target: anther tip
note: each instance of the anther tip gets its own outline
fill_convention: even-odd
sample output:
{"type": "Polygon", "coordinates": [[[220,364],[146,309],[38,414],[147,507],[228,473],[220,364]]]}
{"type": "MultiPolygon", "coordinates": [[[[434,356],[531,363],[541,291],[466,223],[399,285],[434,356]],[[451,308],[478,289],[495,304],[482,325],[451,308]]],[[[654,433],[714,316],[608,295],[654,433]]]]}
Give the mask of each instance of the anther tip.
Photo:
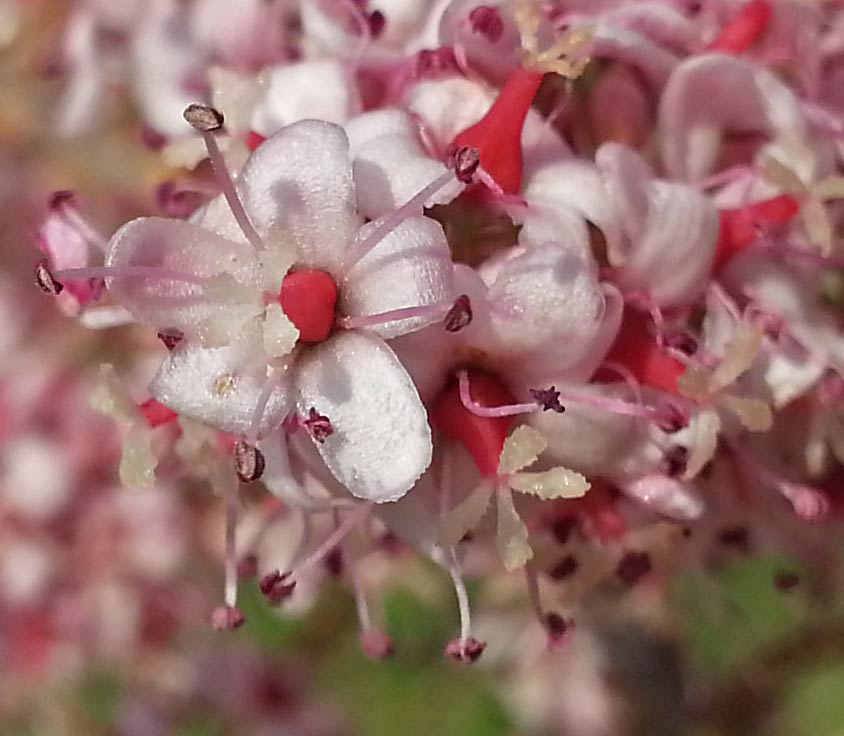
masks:
{"type": "Polygon", "coordinates": [[[194,103],[186,108],[183,114],[186,121],[195,129],[201,132],[212,132],[222,128],[224,124],[224,116],[220,111],[210,106],[194,103]]]}

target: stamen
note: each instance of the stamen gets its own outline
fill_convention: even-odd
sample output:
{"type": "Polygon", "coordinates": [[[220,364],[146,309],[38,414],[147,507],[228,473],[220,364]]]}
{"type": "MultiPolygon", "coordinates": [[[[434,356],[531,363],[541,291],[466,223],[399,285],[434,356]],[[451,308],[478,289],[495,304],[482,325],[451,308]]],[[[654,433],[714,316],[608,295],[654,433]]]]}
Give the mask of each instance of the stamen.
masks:
{"type": "Polygon", "coordinates": [[[226,518],[225,539],[225,573],[224,606],[219,607],[212,613],[212,626],[217,630],[232,630],[242,625],[245,619],[241,611],[237,608],[238,588],[238,562],[236,544],[238,492],[239,487],[237,482],[233,477],[225,489],[226,518]]]}
{"type": "Polygon", "coordinates": [[[266,462],[264,457],[260,450],[252,444],[243,441],[239,441],[235,444],[233,454],[236,474],[242,483],[250,483],[257,480],[262,476],[265,469],[266,462]]]}
{"type": "Polygon", "coordinates": [[[136,266],[114,267],[103,266],[101,267],[73,268],[59,270],[52,272],[52,277],[62,280],[85,280],[115,278],[127,278],[134,279],[155,278],[204,286],[208,284],[209,279],[187,273],[169,270],[154,266],[136,266]]]}
{"type": "Polygon", "coordinates": [[[460,630],[459,641],[464,644],[471,638],[471,614],[467,589],[461,573],[459,564],[452,547],[449,552],[448,570],[453,584],[458,603],[460,626],[460,630]]]}
{"type": "Polygon", "coordinates": [[[544,77],[544,73],[520,68],[509,77],[496,100],[484,118],[456,136],[452,144],[452,149],[467,147],[477,149],[481,165],[505,194],[517,194],[521,191],[522,179],[522,161],[521,138],[522,129],[530,107],[544,77]]]}
{"type": "Polygon", "coordinates": [[[497,418],[514,416],[533,412],[539,409],[535,402],[505,405],[497,407],[486,407],[479,404],[472,399],[470,391],[469,371],[463,370],[458,373],[458,380],[459,394],[462,405],[473,414],[480,417],[497,418]]]}
{"type": "Polygon", "coordinates": [[[549,649],[554,649],[565,643],[569,638],[565,636],[569,631],[570,625],[559,613],[553,612],[546,613],[542,605],[537,573],[533,562],[529,561],[525,565],[525,575],[528,594],[532,609],[539,623],[546,632],[549,649]]]}
{"type": "Polygon", "coordinates": [[[184,116],[188,123],[202,134],[210,162],[223,194],[238,225],[249,243],[257,250],[264,250],[264,244],[254,228],[246,212],[224,158],[213,133],[223,127],[224,118],[221,112],[209,106],[192,104],[184,111],[184,116]]]}
{"type": "Polygon", "coordinates": [[[421,213],[427,200],[448,185],[458,178],[453,170],[448,170],[431,182],[404,204],[383,218],[373,231],[363,239],[353,243],[343,264],[343,271],[347,273],[370,251],[387,235],[408,219],[421,213]]]}
{"type": "Polygon", "coordinates": [[[278,605],[292,594],[296,586],[296,581],[290,579],[290,573],[281,573],[276,569],[264,575],[259,584],[259,589],[271,605],[278,605]]]}
{"type": "Polygon", "coordinates": [[[296,578],[309,569],[323,561],[345,538],[353,529],[367,517],[371,510],[372,503],[363,503],[349,513],[345,520],[335,528],[334,532],[315,550],[306,558],[297,564],[293,570],[280,577],[287,580],[287,584],[296,585],[296,578]]]}
{"type": "Polygon", "coordinates": [[[168,329],[169,330],[157,332],[158,339],[164,344],[168,351],[172,351],[184,340],[184,336],[181,331],[168,329]]]}
{"type": "Polygon", "coordinates": [[[37,286],[46,294],[50,296],[58,296],[64,289],[64,285],[55,279],[48,266],[48,262],[45,258],[37,264],[35,271],[35,277],[37,286]]]}
{"type": "Polygon", "coordinates": [[[566,403],[592,407],[624,416],[635,417],[656,423],[665,432],[676,432],[688,425],[688,413],[674,401],[664,400],[655,406],[636,404],[619,399],[609,397],[571,392],[562,394],[553,387],[543,390],[530,390],[531,394],[536,396],[536,401],[528,403],[517,403],[494,407],[482,406],[471,399],[468,371],[458,372],[460,399],[466,409],[477,416],[493,418],[506,417],[532,413],[540,410],[545,411],[550,409],[559,412],[556,405],[565,410],[559,402],[561,396],[566,403]]]}
{"type": "Polygon", "coordinates": [[[249,429],[246,435],[247,441],[253,445],[257,443],[261,426],[268,402],[273,392],[277,387],[285,371],[280,371],[271,375],[264,384],[253,412],[249,429]]]}
{"type": "Polygon", "coordinates": [[[553,411],[557,413],[563,413],[566,409],[560,402],[560,392],[556,390],[556,387],[552,385],[549,389],[528,389],[531,395],[543,411],[553,411]]]}
{"type": "Polygon", "coordinates": [[[440,303],[430,305],[400,308],[376,314],[341,318],[337,323],[344,329],[359,329],[382,325],[396,321],[421,317],[435,320],[443,316],[447,316],[453,308],[453,303],[440,303]]]}
{"type": "Polygon", "coordinates": [[[449,168],[453,169],[458,180],[463,183],[467,184],[471,184],[480,165],[480,154],[477,148],[462,146],[453,150],[449,157],[449,168]]]}
{"type": "Polygon", "coordinates": [[[471,301],[467,294],[463,294],[457,298],[443,320],[443,328],[448,332],[455,333],[460,331],[471,324],[473,317],[471,301]]]}
{"type": "MultiPolygon", "coordinates": [[[[471,455],[482,476],[486,478],[495,478],[497,474],[499,460],[504,444],[514,421],[507,416],[484,417],[465,407],[459,381],[450,383],[434,402],[430,415],[434,427],[442,433],[460,443],[471,455]]],[[[506,387],[492,375],[478,370],[472,370],[472,406],[478,406],[513,401],[512,395],[506,387]]],[[[464,382],[468,385],[468,375],[464,382]]]]}
{"type": "Polygon", "coordinates": [[[301,424],[311,436],[316,441],[321,444],[334,433],[334,428],[329,418],[317,412],[316,407],[311,407],[309,410],[308,418],[301,420],[301,424]]]}

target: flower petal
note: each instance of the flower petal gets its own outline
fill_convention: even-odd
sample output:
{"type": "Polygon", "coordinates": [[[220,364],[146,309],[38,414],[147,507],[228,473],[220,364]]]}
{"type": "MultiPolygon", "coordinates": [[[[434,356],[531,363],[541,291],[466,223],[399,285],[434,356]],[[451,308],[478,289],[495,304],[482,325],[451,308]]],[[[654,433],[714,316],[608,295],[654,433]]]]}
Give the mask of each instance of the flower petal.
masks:
{"type": "Polygon", "coordinates": [[[668,81],[660,101],[659,116],[663,162],[671,178],[692,181],[702,178],[711,172],[719,153],[722,134],[727,130],[758,131],[770,134],[802,134],[804,126],[799,104],[791,90],[767,70],[744,60],[722,54],[703,54],[690,57],[676,68],[668,81]]]}
{"type": "Polygon", "coordinates": [[[271,245],[276,238],[292,239],[298,249],[301,262],[311,268],[324,268],[329,271],[336,270],[348,245],[361,225],[361,221],[356,212],[355,192],[347,137],[342,127],[309,119],[285,127],[262,144],[245,165],[238,184],[247,211],[256,229],[271,245]]]}
{"type": "MultiPolygon", "coordinates": [[[[123,226],[112,238],[105,264],[117,270],[140,267],[154,269],[171,274],[170,278],[154,275],[139,277],[112,277],[107,280],[109,292],[139,320],[159,328],[175,328],[187,335],[197,335],[202,323],[218,314],[225,307],[209,284],[190,283],[190,279],[209,279],[222,274],[230,276],[234,283],[246,286],[257,286],[259,277],[256,259],[250,246],[225,239],[188,222],[153,217],[136,219],[123,226]],[[187,281],[177,280],[180,274],[186,277],[187,281]]],[[[260,296],[256,288],[254,297],[260,296]]]]}
{"type": "MultiPolygon", "coordinates": [[[[354,152],[354,172],[358,209],[365,216],[373,219],[389,213],[404,204],[430,183],[447,171],[444,164],[426,153],[420,142],[415,122],[405,113],[393,109],[363,114],[346,125],[354,152]]],[[[430,197],[426,206],[449,203],[463,188],[456,180],[430,197]]]]}
{"type": "Polygon", "coordinates": [[[152,394],[159,401],[180,414],[186,415],[225,432],[243,436],[250,432],[255,412],[269,380],[278,380],[277,384],[270,394],[258,428],[258,437],[265,436],[286,417],[291,407],[289,393],[285,379],[268,379],[266,363],[251,359],[252,351],[247,347],[237,344],[213,348],[205,348],[185,342],[169,354],[160,368],[151,385],[152,394]]]}
{"type": "Polygon", "coordinates": [[[623,268],[619,271],[619,284],[631,290],[640,290],[649,294],[656,304],[663,306],[678,306],[694,301],[705,288],[711,267],[719,232],[718,214],[707,198],[691,187],[663,182],[654,182],[649,193],[649,209],[647,225],[641,236],[631,243],[623,268]]]}
{"type": "Polygon", "coordinates": [[[654,474],[617,484],[626,495],[642,504],[651,510],[674,519],[683,520],[693,520],[699,518],[703,513],[705,509],[703,502],[689,483],[662,475],[654,474]]]}
{"type": "Polygon", "coordinates": [[[341,124],[360,111],[361,104],[356,86],[347,67],[336,61],[326,60],[300,62],[273,67],[266,82],[266,92],[254,110],[251,128],[264,136],[272,135],[286,125],[307,119],[325,121],[330,123],[341,124]]]}
{"type": "MultiPolygon", "coordinates": [[[[441,226],[434,220],[421,216],[408,219],[387,235],[350,270],[341,289],[340,311],[346,316],[373,315],[407,307],[420,307],[449,303],[454,299],[453,272],[450,249],[441,226]]],[[[396,320],[368,328],[385,339],[415,331],[441,318],[437,315],[396,320]]],[[[361,230],[361,237],[378,226],[379,221],[374,221],[361,230]]]]}
{"type": "Polygon", "coordinates": [[[335,432],[317,447],[331,473],[355,496],[380,503],[398,499],[410,489],[429,465],[432,453],[431,434],[426,412],[408,375],[387,345],[377,337],[348,330],[308,349],[297,366],[298,405],[300,413],[307,414],[311,406],[330,419],[335,432]]]}

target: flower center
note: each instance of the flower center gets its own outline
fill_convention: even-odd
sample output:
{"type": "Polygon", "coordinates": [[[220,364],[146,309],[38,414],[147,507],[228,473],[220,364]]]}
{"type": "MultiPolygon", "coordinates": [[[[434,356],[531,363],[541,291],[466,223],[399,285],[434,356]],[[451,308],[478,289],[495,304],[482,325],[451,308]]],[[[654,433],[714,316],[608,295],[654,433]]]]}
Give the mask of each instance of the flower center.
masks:
{"type": "Polygon", "coordinates": [[[511,74],[491,108],[481,120],[456,136],[451,146],[452,150],[463,146],[478,149],[480,156],[481,167],[490,175],[506,194],[519,194],[522,184],[522,157],[521,134],[527,114],[543,79],[544,73],[521,68],[511,74]]]}
{"type": "Polygon", "coordinates": [[[289,272],[284,278],[279,296],[279,302],[284,312],[299,331],[301,342],[312,343],[321,342],[329,336],[335,320],[335,308],[338,294],[336,284],[331,276],[324,271],[307,269],[289,272]]]}
{"type": "MultiPolygon", "coordinates": [[[[452,381],[435,400],[431,413],[433,426],[450,438],[461,444],[471,455],[482,476],[492,478],[497,475],[500,456],[506,439],[515,420],[515,416],[486,417],[475,414],[466,407],[461,399],[458,381],[452,381]]],[[[467,370],[469,376],[471,399],[483,407],[493,407],[515,403],[515,399],[508,389],[494,376],[481,370],[471,368],[467,370]]]]}

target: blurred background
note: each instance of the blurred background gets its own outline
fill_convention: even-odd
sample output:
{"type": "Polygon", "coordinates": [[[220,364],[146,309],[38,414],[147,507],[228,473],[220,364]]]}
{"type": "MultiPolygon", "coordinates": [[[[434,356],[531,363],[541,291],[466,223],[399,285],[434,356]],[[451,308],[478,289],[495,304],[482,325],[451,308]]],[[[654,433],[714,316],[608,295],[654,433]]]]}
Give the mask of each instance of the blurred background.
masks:
{"type": "MultiPolygon", "coordinates": [[[[768,540],[761,531],[729,518],[709,529],[680,532],[681,560],[666,552],[649,577],[630,587],[611,577],[587,587],[567,579],[565,535],[539,555],[545,594],[574,612],[575,626],[565,645],[550,652],[528,607],[522,578],[469,579],[486,653],[474,667],[445,660],[443,647],[458,625],[448,578],[430,564],[395,548],[365,571],[383,593],[383,624],[396,645],[393,659],[373,663],[360,652],[354,599],[331,579],[304,605],[275,610],[266,606],[253,581],[242,589],[247,623],[234,633],[214,633],[207,622],[222,587],[221,541],[222,506],[201,480],[168,481],[146,491],[124,491],[115,477],[119,452],[111,420],[96,413],[88,402],[97,367],[102,362],[142,374],[151,349],[149,335],[129,329],[87,332],[35,289],[31,270],[38,259],[37,238],[52,191],[73,190],[90,220],[105,234],[128,218],[156,210],[155,190],[169,175],[145,138],[118,75],[96,131],[70,139],[57,130],[55,113],[64,83],[58,50],[69,2],[0,0],[0,464],[0,736],[261,736],[271,734],[313,736],[574,736],[693,735],[844,736],[844,585],[838,574],[843,546],[824,529],[795,548],[768,540]]],[[[654,546],[672,541],[678,530],[651,529],[654,546]]]]}

